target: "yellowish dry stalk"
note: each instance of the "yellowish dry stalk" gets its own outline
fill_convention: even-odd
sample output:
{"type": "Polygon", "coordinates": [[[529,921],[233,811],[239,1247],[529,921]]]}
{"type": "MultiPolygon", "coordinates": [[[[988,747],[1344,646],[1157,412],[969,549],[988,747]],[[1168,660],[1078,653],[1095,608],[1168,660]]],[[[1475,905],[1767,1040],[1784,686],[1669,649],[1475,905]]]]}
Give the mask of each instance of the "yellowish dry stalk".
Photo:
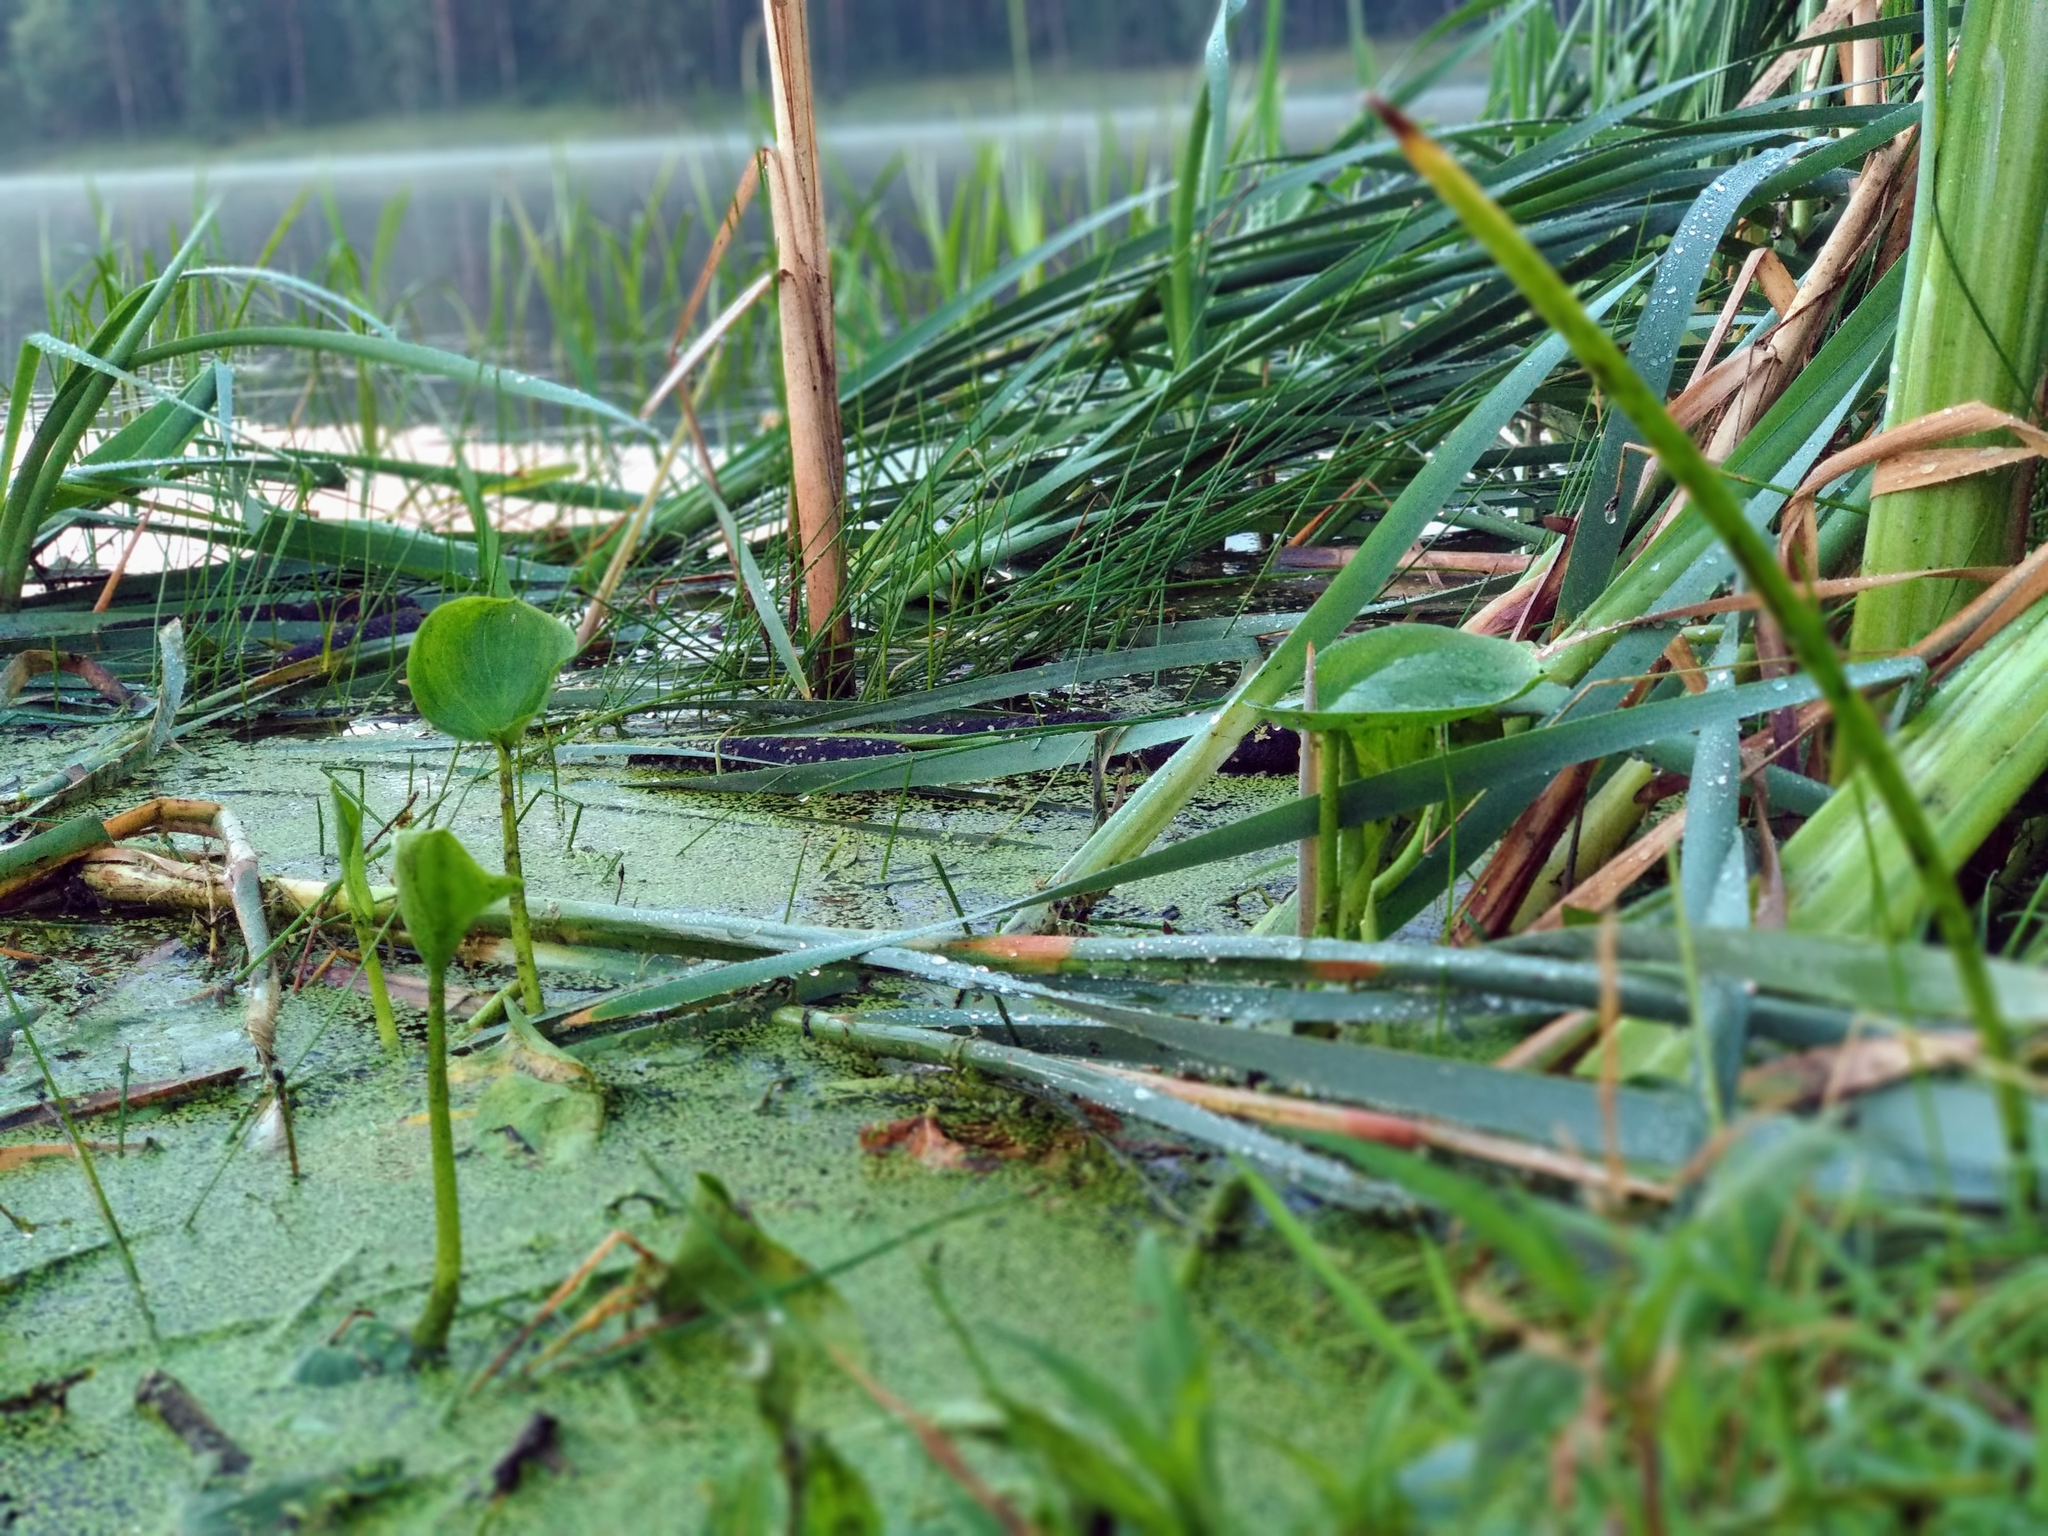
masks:
{"type": "MultiPolygon", "coordinates": [[[[1846,103],[1852,106],[1874,106],[1882,104],[1881,76],[1883,72],[1882,40],[1876,37],[1858,38],[1843,48],[1843,74],[1848,83],[1846,103]]],[[[1879,19],[1878,0],[1856,0],[1850,20],[1856,26],[1875,24],[1879,19]]]]}
{"type": "Polygon", "coordinates": [[[822,697],[843,696],[852,685],[851,628],[844,604],[847,560],[842,532],[845,472],[838,389],[829,249],[817,155],[805,0],[762,0],[778,146],[770,160],[769,187],[778,258],[783,359],[792,466],[792,536],[796,540],[812,646],[813,690],[822,697]]]}

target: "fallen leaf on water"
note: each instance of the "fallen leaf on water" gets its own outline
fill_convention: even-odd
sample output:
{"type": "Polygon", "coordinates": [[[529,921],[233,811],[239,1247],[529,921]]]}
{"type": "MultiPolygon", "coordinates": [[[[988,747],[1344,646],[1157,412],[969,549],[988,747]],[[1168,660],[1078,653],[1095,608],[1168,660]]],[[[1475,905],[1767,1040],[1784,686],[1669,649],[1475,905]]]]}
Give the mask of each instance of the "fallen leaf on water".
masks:
{"type": "Polygon", "coordinates": [[[893,1150],[902,1150],[923,1165],[936,1171],[957,1171],[968,1166],[968,1149],[946,1134],[932,1114],[919,1116],[863,1127],[859,1135],[863,1150],[879,1156],[893,1150]]]}
{"type": "Polygon", "coordinates": [[[474,1110],[480,1130],[508,1130],[516,1139],[508,1144],[513,1150],[534,1153],[549,1165],[579,1160],[595,1146],[606,1118],[604,1095],[587,1064],[549,1042],[514,1011],[508,1019],[506,1036],[498,1045],[467,1058],[462,1078],[487,1084],[474,1110]]]}
{"type": "MultiPolygon", "coordinates": [[[[0,1147],[0,1173],[35,1160],[52,1157],[76,1155],[70,1142],[46,1142],[42,1143],[29,1143],[0,1147]]],[[[116,1152],[120,1149],[113,1143],[85,1143],[88,1149],[95,1152],[116,1152]]]]}

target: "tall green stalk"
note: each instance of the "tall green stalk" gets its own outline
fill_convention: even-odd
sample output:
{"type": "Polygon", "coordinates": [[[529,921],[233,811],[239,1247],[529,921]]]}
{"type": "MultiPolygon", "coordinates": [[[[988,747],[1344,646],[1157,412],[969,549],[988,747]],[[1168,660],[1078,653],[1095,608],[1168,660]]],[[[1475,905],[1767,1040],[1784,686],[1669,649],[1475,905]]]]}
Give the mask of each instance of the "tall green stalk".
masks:
{"type": "Polygon", "coordinates": [[[1360,86],[1370,86],[1379,74],[1376,57],[1364,19],[1362,0],[1346,0],[1347,35],[1355,79],[1360,86]]]}
{"type": "Polygon", "coordinates": [[[386,1051],[395,1054],[402,1048],[378,950],[378,929],[374,901],[368,881],[366,858],[362,835],[362,804],[341,783],[331,781],[332,801],[335,807],[338,857],[341,868],[341,884],[347,898],[348,911],[361,957],[361,968],[367,984],[379,1038],[386,1051]]]}
{"type": "Polygon", "coordinates": [[[435,1255],[429,1298],[416,1324],[413,1337],[414,1351],[423,1357],[443,1353],[459,1298],[462,1263],[462,1242],[452,1133],[446,1051],[445,969],[437,965],[429,970],[428,995],[427,1094],[434,1207],[435,1255]]]}
{"type": "Polygon", "coordinates": [[[496,744],[500,800],[504,871],[511,880],[522,882],[511,889],[507,899],[510,918],[510,934],[515,950],[522,1005],[531,1015],[542,1011],[543,1001],[532,951],[531,930],[523,883],[523,868],[518,838],[519,806],[516,762],[513,752],[501,741],[496,744]]]}
{"type": "Polygon", "coordinates": [[[411,941],[426,963],[429,980],[427,1060],[427,1096],[434,1208],[435,1256],[430,1292],[413,1334],[414,1355],[425,1360],[443,1354],[459,1298],[462,1248],[447,1069],[445,975],[470,927],[489,904],[517,889],[514,879],[485,872],[446,827],[400,835],[394,859],[398,907],[411,941]]]}
{"type": "MultiPolygon", "coordinates": [[[[2048,354],[2048,84],[2048,5],[2038,0],[1974,0],[1967,11],[1952,86],[1933,62],[1946,53],[1945,0],[1929,0],[1927,89],[1907,294],[1887,405],[1888,427],[1955,404],[1977,401],[2029,416],[2048,354]]],[[[2003,564],[2012,558],[2016,524],[2015,469],[1877,497],[1872,503],[1863,565],[1864,573],[2003,564]]],[[[1871,590],[1858,598],[1849,642],[1853,653],[1900,650],[1920,639],[1961,606],[1973,589],[1955,581],[1916,581],[1871,590]]]]}
{"type": "Polygon", "coordinates": [[[1029,110],[1033,101],[1033,95],[1028,20],[1024,0],[1008,0],[1007,14],[1016,106],[1019,110],[1029,110]]]}

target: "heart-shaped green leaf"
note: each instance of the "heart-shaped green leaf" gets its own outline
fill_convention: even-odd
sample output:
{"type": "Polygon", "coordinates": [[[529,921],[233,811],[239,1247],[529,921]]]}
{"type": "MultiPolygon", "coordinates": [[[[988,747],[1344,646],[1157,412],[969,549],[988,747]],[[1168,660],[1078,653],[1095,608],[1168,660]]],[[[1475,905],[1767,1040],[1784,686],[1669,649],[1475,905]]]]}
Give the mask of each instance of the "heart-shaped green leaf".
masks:
{"type": "Polygon", "coordinates": [[[1531,646],[1419,622],[1385,627],[1338,641],[1316,657],[1317,710],[1305,710],[1300,695],[1261,711],[1268,720],[1299,729],[1326,730],[1363,726],[1436,725],[1483,713],[1526,693],[1540,678],[1531,646]]]}
{"type": "Polygon", "coordinates": [[[406,673],[416,706],[429,722],[460,740],[512,744],[544,706],[555,675],[575,653],[575,636],[567,624],[521,601],[499,597],[467,596],[439,605],[427,616],[412,640],[406,673]]]}
{"type": "Polygon", "coordinates": [[[451,963],[465,935],[486,907],[518,886],[518,880],[488,872],[478,864],[456,836],[444,827],[399,836],[394,857],[399,911],[412,944],[433,971],[443,970],[451,963]]]}

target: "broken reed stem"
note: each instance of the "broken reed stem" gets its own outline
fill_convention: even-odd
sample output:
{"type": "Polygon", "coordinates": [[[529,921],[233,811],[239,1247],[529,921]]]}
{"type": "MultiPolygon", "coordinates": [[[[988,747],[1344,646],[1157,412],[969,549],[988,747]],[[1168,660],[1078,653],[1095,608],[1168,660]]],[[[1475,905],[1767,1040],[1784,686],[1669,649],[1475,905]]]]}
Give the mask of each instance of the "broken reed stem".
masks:
{"type": "Polygon", "coordinates": [[[504,872],[519,883],[507,895],[510,935],[515,951],[522,1006],[531,1014],[542,1012],[543,1002],[532,947],[531,929],[523,882],[523,871],[518,839],[518,802],[516,764],[512,752],[500,742],[497,746],[504,872]]]}
{"type": "Polygon", "coordinates": [[[450,1109],[446,1046],[445,971],[437,966],[429,974],[428,993],[427,1093],[435,1221],[435,1253],[433,1278],[428,1300],[415,1328],[412,1342],[416,1355],[427,1357],[444,1354],[449,1331],[459,1299],[462,1247],[450,1109]]]}
{"type": "Polygon", "coordinates": [[[768,185],[776,240],[785,389],[791,451],[792,512],[789,531],[801,571],[812,650],[812,685],[819,697],[844,697],[852,687],[851,627],[844,605],[847,561],[842,531],[845,471],[838,388],[829,249],[816,145],[805,0],[762,0],[777,141],[768,185]]]}
{"type": "Polygon", "coordinates": [[[987,1484],[934,1422],[888,1390],[847,1351],[836,1343],[826,1342],[826,1352],[831,1361],[883,1410],[909,1429],[929,1457],[957,1483],[961,1490],[995,1521],[1007,1536],[1034,1536],[1037,1529],[987,1484]]]}

